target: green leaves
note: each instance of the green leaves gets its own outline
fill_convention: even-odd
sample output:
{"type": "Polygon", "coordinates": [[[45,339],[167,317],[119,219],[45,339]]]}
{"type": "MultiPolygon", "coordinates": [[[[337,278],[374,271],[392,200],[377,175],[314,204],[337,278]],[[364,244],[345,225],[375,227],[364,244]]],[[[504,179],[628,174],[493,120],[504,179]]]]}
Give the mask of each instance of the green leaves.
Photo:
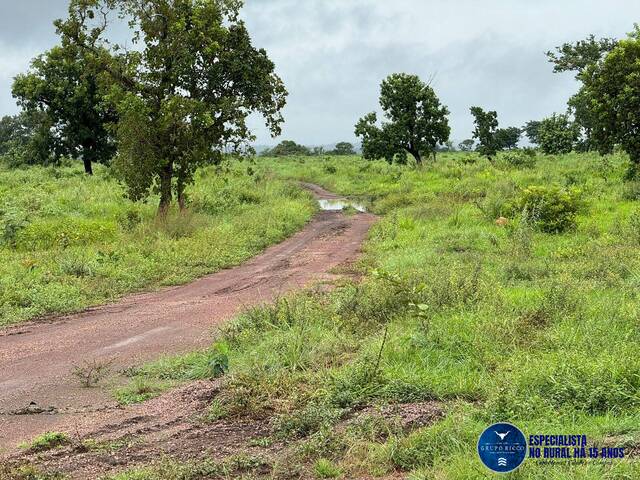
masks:
{"type": "Polygon", "coordinates": [[[473,134],[473,138],[479,140],[479,145],[476,150],[482,155],[491,158],[495,156],[500,147],[499,140],[496,134],[498,129],[497,113],[494,111],[489,111],[485,112],[481,107],[471,107],[470,110],[474,118],[475,128],[473,134]]]}
{"type": "Polygon", "coordinates": [[[254,138],[246,123],[247,116],[260,112],[273,136],[279,134],[283,119],[281,111],[286,102],[287,92],[266,52],[253,46],[248,31],[238,15],[242,2],[235,0],[148,0],[72,0],[68,21],[56,23],[64,41],[90,53],[110,90],[109,100],[120,117],[114,129],[119,146],[116,164],[120,179],[125,183],[132,198],[143,199],[154,189],[161,193],[161,211],[165,211],[175,193],[181,206],[185,205],[184,192],[198,166],[219,161],[223,151],[241,153],[249,150],[248,143],[254,138]],[[102,12],[130,18],[131,42],[142,44],[143,48],[130,51],[119,49],[106,39],[102,12]],[[101,12],[94,21],[90,21],[89,11],[101,12]],[[109,55],[99,55],[101,45],[108,49],[109,55]]]}
{"type": "Polygon", "coordinates": [[[381,88],[380,103],[387,121],[381,127],[377,127],[377,116],[375,112],[369,113],[359,120],[355,128],[355,135],[362,138],[363,156],[368,159],[385,158],[390,164],[395,160],[401,163],[405,163],[407,152],[412,155],[417,163],[421,163],[423,154],[434,153],[438,144],[443,144],[449,139],[450,131],[447,116],[449,112],[446,106],[442,105],[432,88],[420,80],[418,76],[399,73],[388,76],[382,83],[381,88]]]}
{"type": "Polygon", "coordinates": [[[541,150],[547,154],[563,154],[571,152],[579,137],[579,126],[570,120],[567,114],[553,114],[552,116],[544,119],[539,124],[537,130],[537,139],[541,150]]]}

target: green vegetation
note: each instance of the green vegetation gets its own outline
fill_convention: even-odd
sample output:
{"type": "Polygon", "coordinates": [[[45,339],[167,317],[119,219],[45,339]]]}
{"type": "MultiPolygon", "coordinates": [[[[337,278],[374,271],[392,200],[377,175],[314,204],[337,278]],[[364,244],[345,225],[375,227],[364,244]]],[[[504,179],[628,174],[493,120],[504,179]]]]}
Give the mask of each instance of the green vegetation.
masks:
{"type": "Polygon", "coordinates": [[[59,432],[47,432],[32,440],[30,443],[25,443],[20,445],[21,448],[28,449],[34,452],[39,452],[53,449],[63,445],[69,444],[71,441],[67,434],[59,432]]]}
{"type": "MultiPolygon", "coordinates": [[[[514,168],[499,155],[494,163],[467,153],[441,155],[439,163],[417,169],[360,160],[294,158],[260,163],[262,174],[277,172],[279,176],[317,182],[334,191],[361,197],[383,218],[374,226],[358,269],[366,274],[361,284],[345,283],[329,293],[304,292],[278,301],[275,305],[249,311],[225,328],[211,351],[161,361],[139,371],[141,379],[178,381],[211,376],[207,366],[220,348],[228,357],[229,367],[224,388],[211,405],[209,421],[235,417],[272,418],[274,438],[292,442],[291,450],[271,467],[276,479],[284,461],[286,472],[307,472],[320,478],[384,475],[397,470],[411,472],[411,478],[484,478],[487,474],[474,452],[479,433],[493,421],[513,421],[529,434],[583,432],[597,445],[637,447],[640,443],[640,351],[637,325],[638,207],[626,197],[622,178],[628,161],[623,155],[602,158],[594,154],[537,157],[536,168],[514,168]],[[446,416],[417,430],[398,427],[397,419],[360,413],[365,406],[438,401],[446,416]],[[554,218],[573,228],[546,228],[554,218]],[[531,198],[543,207],[537,217],[532,216],[531,198]],[[502,214],[509,219],[505,227],[494,222],[502,214]],[[579,202],[571,192],[581,190],[579,202]]],[[[640,464],[632,460],[580,465],[543,466],[530,459],[511,477],[524,479],[633,478],[640,474],[640,464]]]]}
{"type": "Polygon", "coordinates": [[[217,270],[238,264],[296,231],[307,222],[316,207],[308,194],[284,182],[267,178],[261,174],[249,176],[247,163],[234,162],[217,167],[207,167],[197,172],[195,185],[186,190],[189,198],[188,210],[181,213],[172,211],[166,219],[156,218],[153,205],[136,203],[124,198],[122,189],[105,167],[98,166],[94,177],[84,177],[79,167],[13,169],[0,169],[0,326],[50,314],[72,312],[88,306],[110,301],[126,293],[159,286],[180,284],[217,270]]]}
{"type": "Polygon", "coordinates": [[[485,111],[481,108],[476,106],[469,109],[474,118],[474,126],[473,138],[478,141],[477,151],[482,155],[490,159],[493,158],[501,147],[498,135],[498,120],[496,111],[485,111]]]}
{"type": "Polygon", "coordinates": [[[386,121],[378,128],[377,124],[378,118],[375,112],[368,113],[356,123],[355,135],[362,138],[363,157],[367,159],[385,159],[390,162],[406,163],[407,154],[411,154],[418,164],[422,163],[424,154],[435,156],[437,146],[445,143],[449,140],[450,130],[448,119],[449,110],[440,101],[432,87],[425,83],[417,75],[399,74],[392,74],[381,83],[380,104],[386,121]]]}

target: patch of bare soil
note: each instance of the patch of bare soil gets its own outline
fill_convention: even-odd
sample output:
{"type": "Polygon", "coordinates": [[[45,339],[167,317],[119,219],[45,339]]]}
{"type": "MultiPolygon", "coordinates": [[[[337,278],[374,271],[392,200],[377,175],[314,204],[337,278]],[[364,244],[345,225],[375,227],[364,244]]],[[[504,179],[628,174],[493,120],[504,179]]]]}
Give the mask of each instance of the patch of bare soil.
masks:
{"type": "MultiPolygon", "coordinates": [[[[41,472],[66,474],[71,479],[94,479],[138,466],[143,466],[166,457],[182,462],[209,460],[221,461],[240,454],[263,459],[265,477],[271,474],[270,466],[276,459],[285,457],[294,446],[283,443],[262,443],[257,441],[268,437],[273,433],[271,419],[242,418],[207,422],[203,416],[222,387],[221,380],[194,382],[145,403],[121,409],[105,411],[100,414],[77,420],[72,436],[72,444],[45,452],[29,452],[12,455],[5,460],[7,466],[28,464],[36,466],[41,472]]],[[[380,407],[370,407],[354,413],[336,429],[367,416],[380,416],[388,420],[397,421],[408,431],[434,423],[444,415],[442,405],[437,401],[380,407]]],[[[405,478],[400,474],[386,478],[405,478]]]]}

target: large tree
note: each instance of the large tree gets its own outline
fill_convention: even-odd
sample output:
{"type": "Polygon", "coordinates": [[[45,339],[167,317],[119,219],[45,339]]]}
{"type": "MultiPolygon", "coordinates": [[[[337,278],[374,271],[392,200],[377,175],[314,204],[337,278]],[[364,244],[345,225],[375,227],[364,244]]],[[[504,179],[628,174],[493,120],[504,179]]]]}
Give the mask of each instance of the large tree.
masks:
{"type": "Polygon", "coordinates": [[[24,165],[49,165],[57,163],[59,159],[54,153],[57,148],[56,140],[52,134],[53,127],[47,114],[38,110],[34,111],[24,111],[16,115],[3,117],[0,121],[0,154],[8,164],[13,166],[24,165]]]}
{"type": "Polygon", "coordinates": [[[531,120],[524,125],[522,129],[531,144],[538,145],[539,143],[539,133],[540,121],[535,120],[531,120]]]}
{"type": "Polygon", "coordinates": [[[338,142],[335,147],[331,154],[340,156],[355,155],[355,150],[353,144],[346,142],[338,142]]]}
{"type": "Polygon", "coordinates": [[[553,114],[552,116],[544,119],[540,122],[537,133],[539,146],[542,151],[547,154],[559,154],[568,153],[572,151],[579,137],[579,127],[573,122],[572,122],[567,114],[553,114]]]}
{"type": "Polygon", "coordinates": [[[588,101],[593,125],[592,137],[595,145],[601,153],[609,153],[615,144],[619,144],[629,155],[632,163],[627,176],[635,178],[640,176],[640,27],[636,29],[629,37],[618,42],[602,61],[589,65],[580,77],[584,84],[583,94],[588,101]]]}
{"type": "Polygon", "coordinates": [[[142,199],[155,189],[160,195],[159,213],[166,213],[175,195],[181,208],[185,206],[185,188],[192,181],[195,170],[204,163],[218,161],[225,151],[243,153],[250,150],[249,144],[254,138],[245,121],[253,111],[262,114],[272,135],[279,134],[287,92],[266,52],[253,46],[244,22],[239,19],[241,0],[71,0],[68,20],[55,22],[64,41],[82,48],[104,75],[110,86],[109,100],[116,106],[119,120],[115,129],[119,151],[114,163],[132,198],[142,199]],[[127,50],[109,41],[106,34],[113,18],[128,19],[135,49],[127,50]]]}
{"type": "Polygon", "coordinates": [[[284,140],[277,145],[263,154],[266,156],[272,156],[276,157],[287,156],[292,156],[296,155],[301,156],[306,156],[311,155],[311,151],[308,147],[299,144],[294,141],[290,140],[284,140]]]}
{"type": "Polygon", "coordinates": [[[498,126],[497,111],[485,111],[481,108],[476,106],[469,108],[474,118],[474,129],[473,136],[479,143],[477,150],[480,154],[489,158],[493,158],[501,147],[497,135],[498,126]]]}
{"type": "MultiPolygon", "coordinates": [[[[587,79],[589,68],[602,60],[618,43],[616,39],[608,38],[597,39],[593,34],[585,39],[572,43],[566,43],[552,51],[547,52],[548,59],[554,66],[554,72],[558,73],[565,72],[574,72],[576,79],[584,84],[587,79]]],[[[589,97],[583,85],[578,92],[568,100],[569,113],[573,115],[575,124],[582,138],[574,147],[584,150],[598,148],[592,136],[593,127],[597,120],[589,97]]]]}
{"type": "Polygon", "coordinates": [[[466,139],[461,142],[460,142],[458,146],[459,150],[464,152],[468,152],[472,150],[475,143],[476,142],[472,139],[466,139]]]}
{"type": "Polygon", "coordinates": [[[522,135],[522,130],[517,127],[509,127],[505,128],[501,128],[496,131],[496,140],[500,149],[508,149],[510,150],[516,148],[519,142],[522,135]]]}
{"type": "Polygon", "coordinates": [[[412,155],[418,164],[422,163],[423,154],[435,154],[437,145],[445,143],[449,139],[450,131],[447,116],[449,112],[446,106],[442,105],[432,88],[415,75],[400,73],[390,75],[381,84],[380,104],[386,121],[382,122],[381,126],[377,125],[377,115],[374,111],[360,119],[356,125],[355,135],[362,138],[363,157],[369,159],[384,158],[391,163],[395,157],[404,163],[407,153],[412,155]]]}
{"type": "Polygon", "coordinates": [[[12,90],[20,106],[28,113],[41,112],[50,126],[51,143],[54,147],[51,152],[41,152],[41,156],[52,155],[56,159],[62,156],[81,157],[84,163],[85,173],[92,175],[92,162],[107,163],[115,153],[115,144],[112,137],[107,130],[107,124],[116,121],[115,111],[106,105],[103,91],[100,87],[96,73],[87,60],[81,49],[68,43],[63,47],[59,46],[33,59],[30,72],[16,76],[12,90]]]}

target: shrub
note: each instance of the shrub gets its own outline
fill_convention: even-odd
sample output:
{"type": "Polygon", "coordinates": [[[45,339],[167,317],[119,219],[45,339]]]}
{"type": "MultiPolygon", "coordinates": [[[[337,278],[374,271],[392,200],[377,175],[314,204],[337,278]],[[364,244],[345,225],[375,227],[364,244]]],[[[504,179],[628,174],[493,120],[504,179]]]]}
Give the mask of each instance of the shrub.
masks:
{"type": "Polygon", "coordinates": [[[324,171],[327,173],[332,175],[337,173],[337,169],[334,165],[328,164],[327,163],[324,167],[324,171]]]}
{"type": "Polygon", "coordinates": [[[520,169],[527,169],[534,168],[536,164],[536,155],[534,150],[528,149],[527,150],[517,151],[512,151],[505,153],[502,157],[503,161],[507,163],[509,166],[520,169]]]}
{"type": "Polygon", "coordinates": [[[138,209],[131,207],[126,210],[119,215],[117,219],[118,223],[124,230],[129,232],[133,230],[142,222],[142,218],[141,214],[138,209]]]}
{"type": "Polygon", "coordinates": [[[524,189],[512,205],[512,210],[519,212],[525,211],[534,218],[537,228],[547,233],[560,233],[575,226],[575,218],[581,207],[581,191],[576,189],[562,189],[555,187],[532,186],[524,189]]]}
{"type": "Polygon", "coordinates": [[[0,219],[1,223],[0,232],[0,238],[4,244],[14,247],[16,243],[19,232],[23,230],[28,224],[26,216],[22,211],[15,208],[7,208],[0,211],[0,219]]]}

